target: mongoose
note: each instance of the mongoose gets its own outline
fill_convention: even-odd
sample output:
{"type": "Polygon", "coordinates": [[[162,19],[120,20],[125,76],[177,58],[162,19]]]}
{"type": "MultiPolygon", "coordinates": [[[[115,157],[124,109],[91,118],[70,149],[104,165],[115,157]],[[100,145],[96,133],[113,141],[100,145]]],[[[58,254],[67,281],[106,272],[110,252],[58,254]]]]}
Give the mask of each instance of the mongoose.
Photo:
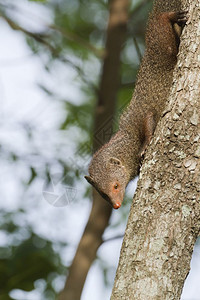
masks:
{"type": "Polygon", "coordinates": [[[116,209],[120,207],[124,197],[125,189],[130,180],[137,176],[139,172],[140,161],[151,139],[157,123],[162,114],[170,89],[172,83],[173,71],[176,63],[181,30],[187,19],[185,11],[180,11],[180,0],[158,0],[154,2],[153,11],[149,18],[146,34],[146,50],[140,67],[134,92],[130,103],[128,107],[121,116],[119,123],[119,129],[112,139],[95,153],[89,167],[89,176],[85,176],[88,182],[93,185],[100,194],[116,209]]]}

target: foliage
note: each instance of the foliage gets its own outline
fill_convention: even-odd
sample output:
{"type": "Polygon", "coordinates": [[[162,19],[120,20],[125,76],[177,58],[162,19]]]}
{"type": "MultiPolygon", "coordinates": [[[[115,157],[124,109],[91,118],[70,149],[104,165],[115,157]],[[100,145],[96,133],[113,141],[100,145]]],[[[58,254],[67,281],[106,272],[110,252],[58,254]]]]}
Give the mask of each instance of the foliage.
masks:
{"type": "MultiPolygon", "coordinates": [[[[1,211],[1,218],[0,235],[6,237],[5,245],[0,247],[0,299],[8,299],[8,293],[14,289],[20,289],[26,291],[30,291],[35,289],[35,281],[42,279],[46,281],[46,287],[43,296],[46,300],[45,294],[51,290],[55,298],[55,291],[52,285],[53,280],[60,274],[64,274],[65,270],[61,262],[59,254],[53,250],[53,243],[35,234],[29,226],[24,227],[20,226],[14,222],[12,213],[1,211]]],[[[25,212],[21,211],[16,212],[21,219],[21,221],[24,217],[25,212]]]]}

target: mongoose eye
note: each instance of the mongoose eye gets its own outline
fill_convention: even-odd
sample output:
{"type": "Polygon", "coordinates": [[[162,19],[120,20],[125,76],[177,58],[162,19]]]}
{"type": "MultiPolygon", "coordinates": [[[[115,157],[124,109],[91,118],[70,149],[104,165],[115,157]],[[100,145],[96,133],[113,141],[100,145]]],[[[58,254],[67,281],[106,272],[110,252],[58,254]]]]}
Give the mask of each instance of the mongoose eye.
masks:
{"type": "Polygon", "coordinates": [[[118,184],[115,184],[114,187],[114,189],[118,189],[118,184]]]}

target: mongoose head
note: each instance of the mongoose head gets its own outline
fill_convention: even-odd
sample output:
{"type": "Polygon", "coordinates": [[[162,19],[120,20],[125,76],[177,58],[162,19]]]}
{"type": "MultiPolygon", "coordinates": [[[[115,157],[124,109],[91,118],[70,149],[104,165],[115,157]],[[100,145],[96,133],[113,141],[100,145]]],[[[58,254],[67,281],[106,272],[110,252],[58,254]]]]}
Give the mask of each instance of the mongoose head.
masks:
{"type": "Polygon", "coordinates": [[[119,159],[112,157],[105,158],[105,156],[94,156],[92,161],[89,167],[89,176],[85,176],[86,180],[99,192],[102,197],[106,200],[116,209],[120,208],[124,197],[125,191],[126,186],[129,180],[127,172],[125,167],[119,159]]]}

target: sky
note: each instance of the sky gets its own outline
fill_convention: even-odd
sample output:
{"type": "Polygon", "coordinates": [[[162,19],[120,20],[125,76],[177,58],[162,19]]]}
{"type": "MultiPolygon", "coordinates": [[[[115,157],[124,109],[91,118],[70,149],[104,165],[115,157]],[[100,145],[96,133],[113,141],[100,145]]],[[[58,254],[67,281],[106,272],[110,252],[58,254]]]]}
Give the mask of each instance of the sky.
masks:
{"type": "MultiPolygon", "coordinates": [[[[0,121],[1,125],[0,138],[7,147],[16,151],[22,154],[32,151],[33,147],[38,148],[50,157],[54,155],[49,149],[54,148],[51,146],[63,141],[63,133],[58,131],[57,127],[62,117],[62,109],[61,104],[49,100],[44,92],[38,87],[38,83],[44,82],[56,89],[59,81],[65,80],[70,98],[76,102],[80,92],[77,85],[72,82],[73,74],[73,70],[69,69],[66,73],[65,79],[57,74],[60,74],[59,66],[55,72],[55,76],[50,78],[43,70],[43,66],[40,59],[32,54],[26,43],[22,34],[12,31],[9,26],[0,18],[0,34],[3,41],[0,50],[0,90],[1,100],[0,121]],[[22,130],[23,124],[30,123],[37,129],[35,131],[36,145],[30,145],[22,130]]],[[[68,264],[71,260],[87,219],[92,204],[85,201],[80,214],[77,213],[79,203],[71,203],[66,209],[56,208],[48,203],[42,196],[44,182],[40,181],[36,182],[32,189],[24,194],[24,189],[20,186],[19,182],[16,178],[26,179],[30,175],[27,167],[22,164],[12,164],[6,161],[0,161],[0,191],[3,201],[0,206],[11,210],[15,210],[21,202],[26,199],[26,205],[32,207],[27,216],[27,222],[32,225],[35,231],[42,236],[47,236],[54,240],[66,241],[66,233],[71,244],[66,253],[62,253],[63,260],[68,264]],[[33,203],[37,196],[40,200],[38,204],[33,203]],[[71,228],[73,228],[73,234],[71,234],[71,228]]],[[[111,290],[104,287],[102,274],[97,262],[95,262],[88,275],[81,299],[82,300],[106,300],[110,298],[111,290]]],[[[183,291],[182,300],[200,300],[200,243],[195,247],[191,264],[192,271],[188,277],[183,291]]],[[[99,249],[98,254],[106,264],[112,265],[110,276],[113,282],[121,247],[122,239],[118,239],[106,243],[99,249]]],[[[44,12],[38,11],[37,6],[20,1],[21,5],[26,9],[37,15],[41,14],[44,19],[44,12]]],[[[63,148],[68,150],[69,155],[73,155],[73,143],[68,138],[66,144],[63,144],[63,148]]],[[[30,295],[26,294],[26,300],[40,300],[38,291],[36,291],[30,295]]],[[[14,294],[16,299],[20,300],[24,300],[25,294],[18,291],[14,294]]],[[[112,222],[118,222],[117,211],[112,215],[112,222]]],[[[112,230],[107,230],[105,237],[112,237],[112,230]]],[[[81,188],[77,187],[77,197],[82,194],[81,188]]],[[[62,280],[58,280],[57,285],[58,289],[62,287],[62,280]]],[[[126,225],[122,224],[121,232],[119,234],[123,233],[126,225]]],[[[131,187],[129,193],[133,193],[134,187],[131,187]]],[[[34,25],[29,24],[28,26],[36,26],[34,21],[34,25]]],[[[60,94],[66,91],[61,89],[60,94]]],[[[0,243],[4,243],[2,238],[0,243]]],[[[42,289],[42,285],[38,289],[42,289]]]]}

